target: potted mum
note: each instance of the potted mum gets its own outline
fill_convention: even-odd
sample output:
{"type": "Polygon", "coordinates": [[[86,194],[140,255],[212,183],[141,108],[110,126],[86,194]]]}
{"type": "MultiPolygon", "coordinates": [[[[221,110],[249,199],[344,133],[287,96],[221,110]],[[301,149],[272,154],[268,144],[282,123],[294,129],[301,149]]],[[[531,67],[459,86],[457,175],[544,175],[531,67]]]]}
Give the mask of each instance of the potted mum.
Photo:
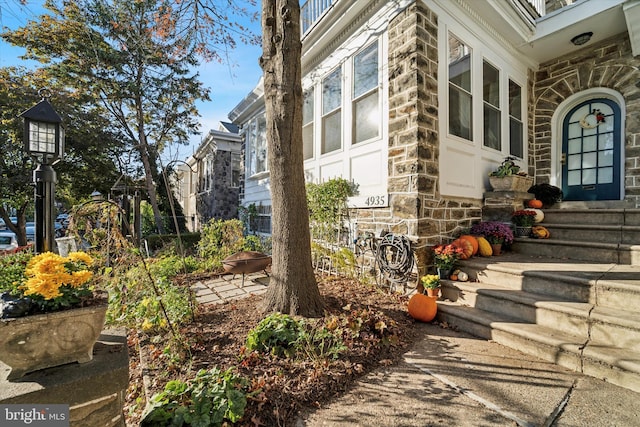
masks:
{"type": "Polygon", "coordinates": [[[440,277],[437,275],[428,275],[422,276],[420,279],[425,291],[428,296],[433,296],[437,297],[439,292],[440,284],[440,277]]]}
{"type": "Polygon", "coordinates": [[[450,272],[453,268],[461,253],[462,253],[462,249],[451,244],[447,244],[445,245],[438,245],[433,248],[434,254],[434,264],[440,278],[447,278],[450,272]]]}
{"type": "Polygon", "coordinates": [[[83,252],[72,252],[66,257],[48,252],[34,256],[29,253],[17,254],[15,259],[5,256],[1,261],[8,266],[0,275],[0,290],[4,291],[0,296],[0,359],[12,368],[7,379],[16,379],[29,372],[73,362],[86,362],[92,359],[93,347],[101,332],[104,323],[107,306],[105,298],[95,292],[93,285],[92,257],[83,252]]]}
{"type": "Polygon", "coordinates": [[[521,237],[527,237],[531,234],[531,230],[535,221],[536,211],[523,209],[514,211],[511,218],[515,226],[516,230],[516,236],[521,237]]]}
{"type": "Polygon", "coordinates": [[[509,225],[505,223],[497,221],[485,221],[473,225],[471,229],[471,234],[483,236],[491,245],[493,250],[493,255],[499,255],[503,244],[511,244],[513,241],[513,232],[509,225]]]}

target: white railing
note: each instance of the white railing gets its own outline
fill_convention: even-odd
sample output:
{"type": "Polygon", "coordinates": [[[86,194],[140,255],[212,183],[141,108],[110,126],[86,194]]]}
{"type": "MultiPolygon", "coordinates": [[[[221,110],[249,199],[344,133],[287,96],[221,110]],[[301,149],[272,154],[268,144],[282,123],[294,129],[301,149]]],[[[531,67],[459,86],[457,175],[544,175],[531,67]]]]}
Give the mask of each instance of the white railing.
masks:
{"type": "Polygon", "coordinates": [[[545,0],[528,0],[528,2],[538,13],[540,17],[545,16],[546,12],[545,0]]]}
{"type": "Polygon", "coordinates": [[[339,0],[308,0],[301,6],[301,23],[302,35],[306,34],[312,27],[332,5],[336,3],[339,0]]]}

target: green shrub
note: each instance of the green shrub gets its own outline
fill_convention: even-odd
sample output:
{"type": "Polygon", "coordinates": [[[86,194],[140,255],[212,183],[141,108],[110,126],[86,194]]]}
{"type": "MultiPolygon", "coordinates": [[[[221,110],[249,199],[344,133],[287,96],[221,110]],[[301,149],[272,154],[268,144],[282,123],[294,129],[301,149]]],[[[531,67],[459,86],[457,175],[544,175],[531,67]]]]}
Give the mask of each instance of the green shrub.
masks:
{"type": "Polygon", "coordinates": [[[34,255],[31,251],[23,251],[19,252],[0,256],[0,292],[9,291],[13,291],[18,286],[25,282],[25,267],[34,255]]]}
{"type": "Polygon", "coordinates": [[[264,353],[269,353],[279,356],[293,357],[322,358],[328,357],[337,358],[342,351],[346,349],[340,336],[321,324],[315,325],[296,320],[285,314],[275,313],[268,316],[259,323],[257,327],[251,330],[247,336],[246,345],[247,349],[251,351],[255,350],[264,353]]]}
{"type": "Polygon", "coordinates": [[[278,313],[273,313],[265,318],[253,329],[248,334],[246,342],[246,348],[252,351],[256,350],[260,352],[268,352],[280,356],[285,355],[290,357],[295,354],[297,342],[305,335],[304,322],[295,320],[289,315],[278,313]]]}
{"type": "Polygon", "coordinates": [[[140,425],[144,427],[161,426],[222,426],[228,422],[235,423],[243,417],[247,401],[248,383],[246,379],[235,374],[230,370],[220,371],[217,367],[207,371],[203,370],[198,371],[194,379],[185,382],[178,380],[168,382],[163,392],[154,394],[150,400],[150,408],[143,417],[140,425]]]}

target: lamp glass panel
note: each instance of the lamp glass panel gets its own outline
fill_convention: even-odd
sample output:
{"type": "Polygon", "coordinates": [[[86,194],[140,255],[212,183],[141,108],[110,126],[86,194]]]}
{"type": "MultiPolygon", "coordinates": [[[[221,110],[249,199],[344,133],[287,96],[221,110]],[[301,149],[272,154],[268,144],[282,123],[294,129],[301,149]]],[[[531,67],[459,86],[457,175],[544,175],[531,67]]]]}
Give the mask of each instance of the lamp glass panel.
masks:
{"type": "Polygon", "coordinates": [[[29,122],[29,148],[31,152],[55,154],[56,152],[56,124],[40,122],[29,122]]]}

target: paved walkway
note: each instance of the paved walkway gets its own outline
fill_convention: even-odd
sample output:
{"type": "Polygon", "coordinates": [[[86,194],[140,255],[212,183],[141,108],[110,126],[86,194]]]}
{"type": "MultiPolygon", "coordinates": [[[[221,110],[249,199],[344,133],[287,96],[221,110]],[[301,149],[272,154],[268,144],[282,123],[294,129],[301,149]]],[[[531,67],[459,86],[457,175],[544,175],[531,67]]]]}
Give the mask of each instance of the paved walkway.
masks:
{"type": "Polygon", "coordinates": [[[195,292],[198,303],[203,304],[217,304],[244,298],[252,294],[260,294],[265,293],[269,278],[263,272],[244,274],[244,280],[241,274],[232,275],[230,274],[222,275],[214,278],[196,282],[192,287],[195,292]]]}

